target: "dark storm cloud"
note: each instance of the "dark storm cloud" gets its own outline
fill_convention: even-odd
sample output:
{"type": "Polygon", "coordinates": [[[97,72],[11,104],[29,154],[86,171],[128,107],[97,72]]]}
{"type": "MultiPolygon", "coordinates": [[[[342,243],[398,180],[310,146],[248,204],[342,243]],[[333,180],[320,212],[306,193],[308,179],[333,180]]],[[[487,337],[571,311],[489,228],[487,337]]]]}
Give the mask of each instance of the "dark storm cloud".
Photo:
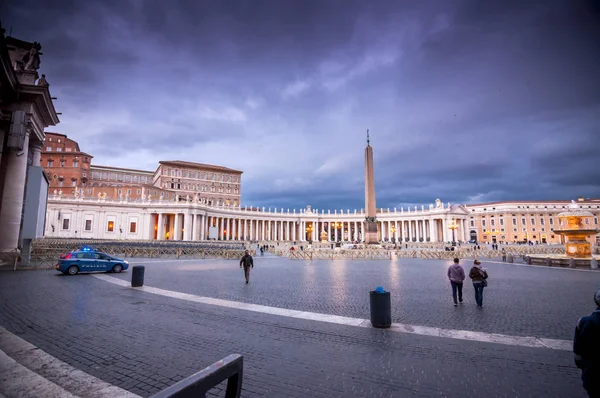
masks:
{"type": "Polygon", "coordinates": [[[100,164],[153,169],[160,159],[178,159],[219,164],[244,170],[243,202],[256,206],[353,210],[363,207],[363,153],[366,128],[371,128],[375,159],[378,207],[426,206],[437,198],[455,203],[524,199],[566,199],[578,196],[600,196],[597,156],[600,150],[600,10],[594,1],[459,1],[455,2],[345,1],[116,1],[22,0],[2,7],[3,25],[19,38],[43,43],[42,72],[46,74],[63,120],[55,130],[71,135],[100,164]]]}

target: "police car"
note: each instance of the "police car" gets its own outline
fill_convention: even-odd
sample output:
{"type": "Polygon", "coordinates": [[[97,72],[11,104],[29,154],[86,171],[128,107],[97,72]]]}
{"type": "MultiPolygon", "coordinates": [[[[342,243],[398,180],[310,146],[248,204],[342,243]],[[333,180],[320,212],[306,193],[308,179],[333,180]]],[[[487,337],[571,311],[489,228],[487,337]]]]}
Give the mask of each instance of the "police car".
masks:
{"type": "Polygon", "coordinates": [[[75,275],[80,272],[112,272],[119,273],[124,270],[128,270],[128,262],[124,260],[116,258],[95,250],[89,247],[84,247],[79,250],[71,252],[60,258],[55,268],[62,273],[70,275],[75,275]]]}

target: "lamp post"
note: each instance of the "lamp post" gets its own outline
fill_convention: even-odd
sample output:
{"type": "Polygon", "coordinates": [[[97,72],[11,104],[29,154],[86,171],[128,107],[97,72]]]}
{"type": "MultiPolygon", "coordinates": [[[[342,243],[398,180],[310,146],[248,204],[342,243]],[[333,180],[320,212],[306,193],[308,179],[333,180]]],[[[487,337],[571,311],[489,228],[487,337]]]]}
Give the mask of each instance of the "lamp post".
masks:
{"type": "MultiPolygon", "coordinates": [[[[343,225],[339,222],[334,222],[330,224],[332,225],[330,226],[335,230],[333,231],[338,231],[342,226],[343,225]]],[[[339,237],[339,233],[340,232],[336,233],[337,237],[341,240],[342,240],[340,236],[339,237]]],[[[335,241],[337,242],[338,240],[336,239],[335,241]]],[[[342,232],[343,234],[343,231],[342,232]]]]}
{"type": "Polygon", "coordinates": [[[394,225],[393,224],[390,228],[390,232],[392,236],[390,240],[394,243],[395,243],[395,235],[394,235],[396,231],[396,229],[394,225]]]}
{"type": "Polygon", "coordinates": [[[455,230],[458,229],[458,225],[455,223],[455,219],[452,219],[452,221],[449,225],[448,228],[452,230],[452,246],[456,246],[455,235],[455,230]]]}
{"type": "Polygon", "coordinates": [[[312,238],[312,233],[313,229],[312,224],[308,224],[310,225],[307,225],[306,230],[305,228],[307,235],[307,239],[311,244],[312,238]]]}

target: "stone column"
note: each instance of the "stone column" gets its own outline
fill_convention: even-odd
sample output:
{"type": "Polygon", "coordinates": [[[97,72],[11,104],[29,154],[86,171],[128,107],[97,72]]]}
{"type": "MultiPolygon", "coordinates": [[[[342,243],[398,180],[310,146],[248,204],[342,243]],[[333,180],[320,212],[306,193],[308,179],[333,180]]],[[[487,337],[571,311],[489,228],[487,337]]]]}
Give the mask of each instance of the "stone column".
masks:
{"type": "Polygon", "coordinates": [[[444,242],[448,242],[447,223],[447,221],[444,217],[442,220],[442,232],[443,240],[444,242]]]}
{"type": "Polygon", "coordinates": [[[163,224],[164,222],[162,213],[157,213],[157,227],[158,225],[157,234],[157,240],[162,240],[162,239],[164,236],[164,228],[163,224]]]}
{"type": "Polygon", "coordinates": [[[179,213],[175,213],[174,226],[172,237],[173,240],[179,240],[180,232],[181,228],[180,223],[180,215],[179,213]]]}
{"type": "Polygon", "coordinates": [[[29,132],[27,131],[24,138],[23,151],[8,149],[1,155],[6,164],[6,169],[4,187],[2,198],[2,205],[0,215],[0,252],[11,252],[19,246],[19,237],[21,226],[21,218],[24,204],[25,182],[27,169],[27,165],[29,140],[29,132]]]}
{"type": "Polygon", "coordinates": [[[33,154],[32,159],[32,166],[37,166],[37,167],[41,166],[41,159],[42,143],[41,143],[37,141],[31,145],[30,148],[33,154]]]}

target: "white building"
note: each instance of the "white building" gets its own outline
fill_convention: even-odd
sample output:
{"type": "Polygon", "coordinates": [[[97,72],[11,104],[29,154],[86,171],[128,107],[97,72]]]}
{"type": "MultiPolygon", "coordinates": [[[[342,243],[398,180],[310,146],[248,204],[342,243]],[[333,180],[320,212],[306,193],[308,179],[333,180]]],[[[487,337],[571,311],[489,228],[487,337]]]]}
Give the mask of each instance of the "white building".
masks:
{"type": "MultiPolygon", "coordinates": [[[[71,237],[95,239],[152,240],[200,240],[215,239],[219,240],[306,241],[325,239],[329,241],[362,241],[365,213],[361,210],[314,210],[309,207],[300,210],[268,209],[250,209],[237,206],[214,206],[203,200],[180,201],[120,200],[86,197],[70,197],[54,195],[49,196],[45,237],[71,237]]],[[[436,199],[436,204],[420,208],[378,211],[379,237],[381,241],[450,242],[454,233],[456,241],[467,241],[469,237],[467,222],[470,212],[462,205],[449,206],[436,199]]]]}

